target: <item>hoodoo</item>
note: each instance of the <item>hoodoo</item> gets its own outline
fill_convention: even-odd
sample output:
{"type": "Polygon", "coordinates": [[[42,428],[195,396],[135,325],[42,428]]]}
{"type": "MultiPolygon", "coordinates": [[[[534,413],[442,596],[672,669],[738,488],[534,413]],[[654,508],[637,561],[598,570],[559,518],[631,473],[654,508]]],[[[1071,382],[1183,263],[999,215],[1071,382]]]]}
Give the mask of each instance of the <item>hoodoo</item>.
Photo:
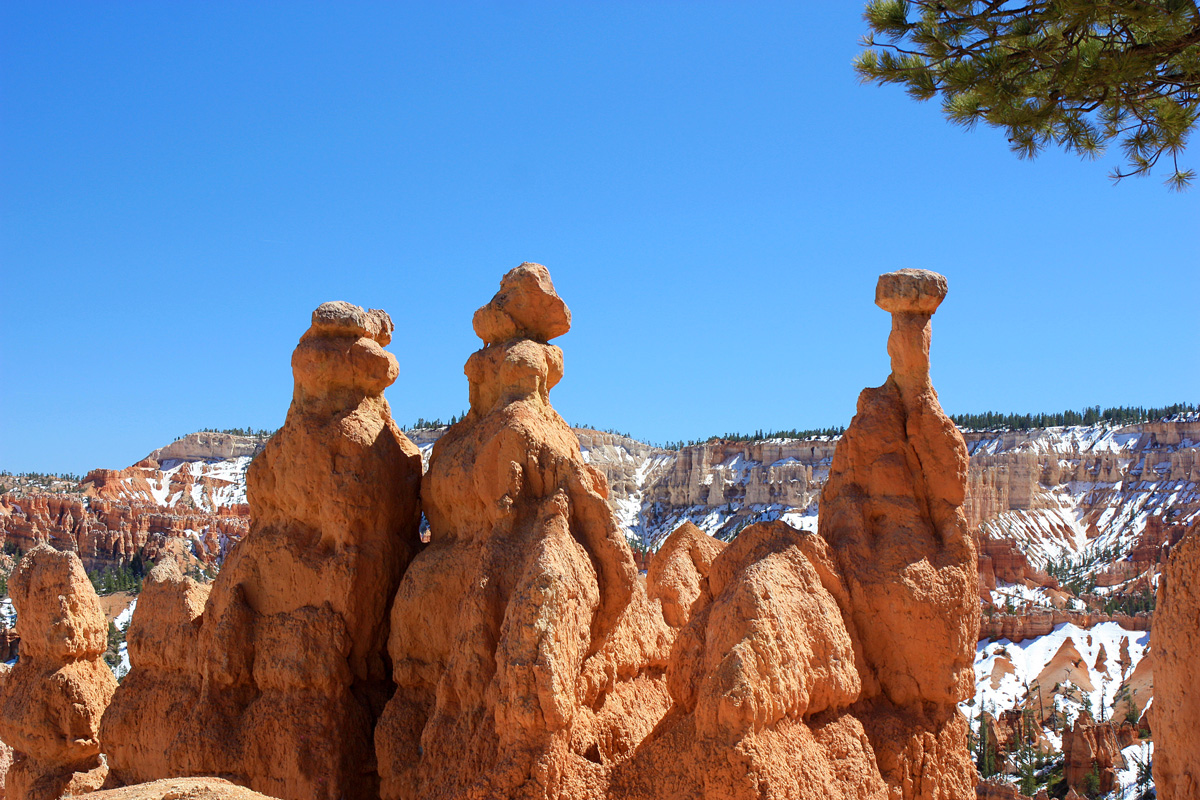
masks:
{"type": "Polygon", "coordinates": [[[223,775],[267,795],[292,800],[376,797],[378,792],[372,733],[377,718],[392,689],[386,656],[388,604],[410,559],[419,548],[421,454],[393,422],[382,392],[398,375],[397,359],[385,350],[394,328],[387,314],[336,301],[318,307],[292,358],[295,391],[285,424],[250,465],[247,477],[252,526],[247,537],[231,552],[198,618],[199,591],[174,574],[158,574],[135,612],[130,631],[133,668],[106,719],[104,742],[116,775],[128,781],[194,775],[223,775]],[[164,637],[168,630],[178,631],[195,655],[158,653],[144,645],[164,637]],[[160,687],[169,685],[191,702],[182,709],[167,702],[160,687]],[[182,671],[165,662],[174,657],[184,664],[182,671]]]}
{"type": "Polygon", "coordinates": [[[942,410],[929,376],[930,318],[947,293],[946,278],[930,271],[906,269],[880,276],[875,303],[893,315],[888,345],[893,371],[883,386],[862,391],[856,415],[835,450],[829,479],[820,499],[819,532],[828,544],[847,588],[846,624],[859,648],[862,693],[854,709],[864,724],[880,768],[893,793],[904,800],[969,797],[976,775],[966,748],[966,721],[955,705],[973,694],[973,658],[980,622],[977,558],[963,509],[969,460],[962,435],[942,410]]]}
{"type": "MultiPolygon", "coordinates": [[[[674,531],[651,561],[644,583],[608,501],[607,480],[582,456],[578,438],[548,402],[563,374],[563,352],[549,341],[569,331],[571,316],[544,267],[526,262],[503,277],[499,292],[474,315],[474,327],[484,346],[466,361],[470,411],[436,441],[423,480],[420,452],[396,427],[381,393],[397,376],[388,315],[338,302],[318,307],[292,358],[296,389],[286,422],[248,469],[251,530],[230,554],[211,590],[182,575],[174,558],[163,560],[150,574],[128,632],[131,669],[104,717],[99,733],[118,800],[248,797],[250,790],[286,800],[824,800],[968,800],[976,780],[957,703],[969,696],[979,619],[977,558],[963,509],[968,459],[963,439],[941,409],[929,378],[930,319],[947,290],[941,275],[908,269],[880,277],[876,303],[893,314],[890,378],[859,397],[857,414],[834,452],[816,532],[796,530],[779,520],[748,526],[728,545],[687,524],[674,531]],[[426,546],[417,533],[422,507],[430,529],[426,546]]],[[[94,732],[113,680],[97,657],[104,648],[103,618],[77,558],[40,547],[23,560],[13,591],[30,644],[0,691],[5,714],[0,731],[20,752],[9,783],[12,798],[53,800],[69,789],[98,787],[104,771],[94,732]],[[69,718],[70,735],[52,753],[38,720],[69,718]],[[55,705],[64,691],[73,699],[69,712],[55,705]],[[71,684],[79,671],[99,677],[71,684]]],[[[1196,608],[1186,575],[1168,571],[1166,588],[1182,621],[1196,608]]],[[[1186,758],[1167,762],[1179,786],[1189,786],[1186,758]]]]}
{"type": "Polygon", "coordinates": [[[101,718],[117,683],[102,657],[107,647],[107,626],[98,598],[77,555],[40,544],[24,556],[8,584],[18,615],[17,630],[21,636],[19,661],[0,683],[0,737],[14,748],[14,759],[6,775],[6,800],[54,800],[66,794],[79,794],[100,788],[107,775],[98,735],[101,718]]]}
{"type": "Polygon", "coordinates": [[[854,421],[835,451],[831,476],[821,499],[820,535],[795,530],[779,521],[746,527],[727,548],[696,551],[685,532],[677,543],[669,539],[651,567],[650,596],[661,597],[674,625],[684,604],[688,615],[673,646],[666,673],[673,707],[629,761],[617,768],[611,796],[637,798],[837,798],[909,800],[964,800],[974,794],[975,773],[966,749],[966,724],[954,705],[972,692],[972,659],[979,620],[976,556],[962,511],[967,459],[964,443],[940,408],[928,377],[929,318],[945,293],[945,279],[933,273],[906,271],[881,276],[877,301],[894,315],[889,345],[894,372],[882,388],[863,391],[854,421]],[[671,583],[682,588],[666,593],[656,581],[677,574],[671,583]]]}
{"type": "Polygon", "coordinates": [[[504,276],[499,293],[474,315],[474,329],[486,345],[466,361],[471,410],[435,444],[422,491],[431,540],[405,573],[392,611],[390,647],[397,690],[375,732],[383,798],[597,798],[605,795],[607,766],[628,756],[664,713],[669,702],[661,676],[671,633],[639,582],[633,556],[606,503],[605,478],[584,462],[575,434],[549,404],[549,392],[563,376],[563,352],[547,341],[570,330],[570,315],[543,266],[526,262],[504,276]]]}

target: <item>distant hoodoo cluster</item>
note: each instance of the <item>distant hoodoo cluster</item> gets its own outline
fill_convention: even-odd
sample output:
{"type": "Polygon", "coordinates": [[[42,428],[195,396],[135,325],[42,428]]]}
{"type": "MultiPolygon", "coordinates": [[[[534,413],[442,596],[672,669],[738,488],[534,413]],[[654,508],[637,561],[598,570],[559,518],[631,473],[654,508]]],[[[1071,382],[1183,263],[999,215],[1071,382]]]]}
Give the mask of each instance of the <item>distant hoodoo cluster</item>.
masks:
{"type": "MultiPolygon", "coordinates": [[[[423,477],[420,452],[396,426],[382,392],[398,378],[390,316],[337,301],[317,308],[291,359],[296,385],[287,420],[248,469],[249,528],[211,586],[200,585],[167,559],[151,571],[128,630],[129,673],[118,688],[103,663],[104,618],[77,556],[43,547],[28,554],[13,581],[22,658],[0,685],[0,735],[16,750],[6,800],[46,800],[103,788],[120,799],[273,797],[285,800],[603,800],[783,800],[964,800],[975,795],[976,774],[958,704],[973,693],[972,664],[980,623],[977,551],[963,510],[968,461],[964,439],[942,410],[929,378],[930,319],[946,294],[946,280],[933,272],[905,270],[881,276],[875,302],[892,315],[891,374],[882,387],[864,390],[822,491],[818,532],[797,530],[779,521],[751,525],[728,546],[687,523],[670,535],[643,575],[607,501],[608,481],[581,454],[578,438],[550,404],[549,392],[564,377],[564,352],[550,341],[570,330],[571,316],[543,265],[524,263],[503,277],[499,291],[472,320],[483,346],[466,361],[470,411],[437,440],[423,477]]],[[[1186,762],[1174,760],[1179,786],[1190,786],[1186,762]]],[[[1171,573],[1177,598],[1192,590],[1171,573]]]]}

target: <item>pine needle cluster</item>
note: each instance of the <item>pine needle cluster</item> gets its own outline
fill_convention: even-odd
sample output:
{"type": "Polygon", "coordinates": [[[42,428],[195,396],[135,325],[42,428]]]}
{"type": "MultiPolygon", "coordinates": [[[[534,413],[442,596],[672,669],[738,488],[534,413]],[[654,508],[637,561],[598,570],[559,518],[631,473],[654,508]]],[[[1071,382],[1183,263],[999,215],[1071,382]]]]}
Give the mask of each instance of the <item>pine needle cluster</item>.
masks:
{"type": "Polygon", "coordinates": [[[1124,154],[1125,165],[1112,171],[1113,180],[1148,174],[1160,161],[1171,166],[1165,183],[1175,191],[1188,187],[1196,170],[1181,168],[1178,160],[1200,115],[1200,10],[1194,0],[873,0],[869,0],[863,16],[870,28],[854,66],[863,82],[902,84],[915,100],[941,99],[945,117],[969,129],[981,122],[1006,130],[1011,147],[1020,158],[1032,158],[1051,145],[1090,159],[1098,158],[1115,139],[1124,154]]]}

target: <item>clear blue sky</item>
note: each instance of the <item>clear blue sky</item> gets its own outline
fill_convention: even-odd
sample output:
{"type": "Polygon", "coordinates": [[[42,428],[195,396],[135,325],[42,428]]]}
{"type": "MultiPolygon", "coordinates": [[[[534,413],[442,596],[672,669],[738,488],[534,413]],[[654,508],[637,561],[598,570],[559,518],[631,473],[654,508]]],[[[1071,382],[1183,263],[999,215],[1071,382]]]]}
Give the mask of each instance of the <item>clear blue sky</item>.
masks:
{"type": "Polygon", "coordinates": [[[996,130],[963,131],[944,122],[937,105],[911,102],[898,88],[858,85],[850,67],[863,27],[859,2],[827,3],[84,3],[4,2],[0,19],[0,469],[54,471],[126,466],[179,435],[199,428],[281,425],[291,394],[289,355],[317,303],[338,298],[391,312],[402,376],[386,395],[399,422],[458,413],[468,405],[462,365],[477,345],[469,320],[507,270],[526,259],[547,264],[576,324],[563,339],[567,375],[551,398],[565,418],[660,441],[731,431],[847,424],[860,389],[886,378],[888,317],[872,304],[876,275],[899,267],[925,267],[947,274],[951,291],[934,324],[934,379],[947,411],[1023,411],[1200,400],[1200,190],[1171,195],[1157,178],[1110,184],[1112,157],[1095,164],[1055,152],[1029,163],[1015,159],[996,130]]]}

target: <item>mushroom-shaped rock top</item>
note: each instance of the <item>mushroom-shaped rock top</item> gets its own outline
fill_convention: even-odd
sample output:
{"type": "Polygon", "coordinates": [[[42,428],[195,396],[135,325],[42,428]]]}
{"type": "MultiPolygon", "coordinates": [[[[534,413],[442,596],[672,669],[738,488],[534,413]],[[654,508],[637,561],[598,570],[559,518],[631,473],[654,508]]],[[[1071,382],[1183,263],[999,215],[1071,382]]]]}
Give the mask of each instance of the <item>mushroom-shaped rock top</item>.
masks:
{"type": "Polygon", "coordinates": [[[502,278],[500,289],[489,303],[477,310],[473,318],[473,326],[476,333],[487,345],[523,337],[545,343],[570,331],[571,315],[565,303],[556,293],[547,268],[539,264],[526,262],[513,269],[502,278]]]}
{"type": "Polygon", "coordinates": [[[928,270],[910,269],[902,269],[897,271],[881,275],[878,280],[875,301],[878,306],[891,313],[920,313],[933,314],[948,292],[946,277],[928,270]]]}
{"type": "Polygon", "coordinates": [[[390,342],[394,328],[391,318],[385,311],[377,309],[366,309],[344,301],[325,302],[313,311],[311,323],[313,331],[322,336],[346,336],[365,337],[373,339],[383,346],[387,346],[390,342]]]}

